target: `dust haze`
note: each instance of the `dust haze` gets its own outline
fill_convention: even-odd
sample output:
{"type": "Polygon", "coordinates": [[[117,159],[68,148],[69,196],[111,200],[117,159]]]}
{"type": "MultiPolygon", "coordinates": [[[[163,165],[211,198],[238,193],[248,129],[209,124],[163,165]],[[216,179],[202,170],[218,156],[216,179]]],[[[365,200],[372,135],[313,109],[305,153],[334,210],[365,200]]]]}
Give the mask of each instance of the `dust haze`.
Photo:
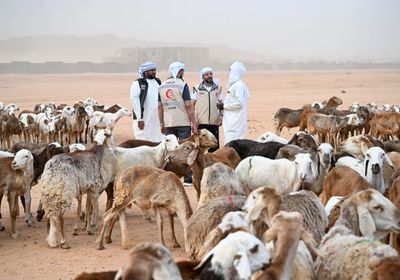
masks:
{"type": "Polygon", "coordinates": [[[64,61],[103,61],[105,57],[111,56],[121,48],[142,46],[151,47],[168,45],[177,46],[197,46],[224,49],[228,49],[239,57],[258,62],[281,61],[339,61],[382,62],[387,63],[400,62],[400,37],[398,31],[400,24],[400,1],[394,0],[349,0],[330,1],[294,0],[272,1],[207,0],[199,1],[171,0],[167,1],[89,0],[82,1],[74,0],[0,0],[0,62],[7,62],[16,60],[39,61],[57,60],[64,61]],[[68,48],[69,43],[76,48],[68,48]]]}

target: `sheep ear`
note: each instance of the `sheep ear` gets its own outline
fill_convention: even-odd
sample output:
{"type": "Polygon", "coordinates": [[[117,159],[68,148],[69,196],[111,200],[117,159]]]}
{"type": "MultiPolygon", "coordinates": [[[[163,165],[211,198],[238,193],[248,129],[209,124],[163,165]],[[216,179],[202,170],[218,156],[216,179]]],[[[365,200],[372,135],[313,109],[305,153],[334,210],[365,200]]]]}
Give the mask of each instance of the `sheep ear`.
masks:
{"type": "Polygon", "coordinates": [[[248,214],[248,215],[251,221],[252,220],[257,220],[261,214],[261,213],[263,209],[263,207],[257,205],[259,204],[256,202],[253,208],[251,208],[248,214]]]}
{"type": "Polygon", "coordinates": [[[195,133],[194,138],[195,147],[199,147],[200,143],[199,135],[197,133],[196,135],[195,133]]]}
{"type": "Polygon", "coordinates": [[[241,279],[250,279],[251,275],[250,265],[249,260],[247,256],[247,254],[242,254],[240,255],[236,255],[234,258],[233,264],[238,274],[240,280],[241,279]]]}
{"type": "Polygon", "coordinates": [[[198,153],[198,149],[194,148],[189,154],[187,159],[187,163],[188,165],[192,165],[196,159],[198,153]]]}
{"type": "Polygon", "coordinates": [[[362,206],[357,206],[358,222],[360,231],[362,235],[367,237],[371,239],[373,239],[376,228],[374,221],[370,213],[366,207],[362,206]]]}
{"type": "Polygon", "coordinates": [[[334,153],[332,153],[331,160],[331,168],[330,169],[334,168],[336,164],[336,157],[334,153]]]}
{"type": "Polygon", "coordinates": [[[389,156],[385,153],[385,154],[384,158],[392,169],[394,169],[393,164],[389,156]]]}
{"type": "Polygon", "coordinates": [[[367,176],[368,167],[369,163],[369,160],[367,160],[365,164],[365,176],[367,176]]]}
{"type": "Polygon", "coordinates": [[[210,251],[205,257],[203,257],[202,261],[193,269],[195,270],[199,270],[201,271],[204,267],[208,265],[208,263],[210,263],[213,257],[214,253],[210,251]]]}
{"type": "Polygon", "coordinates": [[[361,150],[363,155],[366,155],[369,148],[366,142],[362,141],[361,144],[361,150]]]}

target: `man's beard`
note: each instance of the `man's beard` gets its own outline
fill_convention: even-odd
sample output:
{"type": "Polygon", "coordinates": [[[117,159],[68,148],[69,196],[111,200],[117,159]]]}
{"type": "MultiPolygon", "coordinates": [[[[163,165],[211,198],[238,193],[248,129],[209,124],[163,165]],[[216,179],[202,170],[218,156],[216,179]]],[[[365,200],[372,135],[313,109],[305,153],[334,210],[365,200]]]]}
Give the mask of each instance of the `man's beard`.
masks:
{"type": "Polygon", "coordinates": [[[205,79],[204,81],[208,84],[213,84],[213,78],[210,77],[210,78],[205,79]]]}
{"type": "Polygon", "coordinates": [[[155,79],[156,75],[157,74],[153,74],[149,75],[146,75],[146,79],[155,79]]]}

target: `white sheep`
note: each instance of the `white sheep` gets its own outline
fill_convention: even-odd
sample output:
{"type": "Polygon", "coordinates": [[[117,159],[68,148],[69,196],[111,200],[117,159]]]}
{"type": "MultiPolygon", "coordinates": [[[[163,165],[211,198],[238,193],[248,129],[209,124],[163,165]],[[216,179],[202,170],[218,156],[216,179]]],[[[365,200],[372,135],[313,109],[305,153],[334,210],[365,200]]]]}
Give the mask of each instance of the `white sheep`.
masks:
{"type": "Polygon", "coordinates": [[[391,256],[397,256],[397,252],[393,248],[378,241],[386,236],[390,232],[400,232],[400,210],[395,207],[390,201],[377,191],[372,189],[369,189],[353,194],[342,203],[340,216],[336,223],[324,237],[320,244],[319,251],[321,255],[317,258],[316,267],[317,279],[367,279],[372,270],[368,263],[372,258],[381,259],[391,256]]]}
{"type": "Polygon", "coordinates": [[[130,117],[132,114],[132,112],[125,108],[121,108],[115,113],[106,113],[99,111],[94,111],[92,116],[89,121],[88,128],[88,132],[91,138],[92,138],[93,132],[96,132],[97,129],[102,129],[107,128],[111,130],[111,132],[114,128],[119,119],[123,117],[130,117]]]}
{"type": "Polygon", "coordinates": [[[366,156],[363,162],[359,160],[351,157],[343,157],[338,160],[336,164],[338,166],[344,165],[350,167],[356,171],[367,180],[370,185],[382,193],[384,193],[386,189],[383,172],[383,161],[386,160],[389,165],[393,168],[393,163],[385,152],[379,147],[370,147],[366,152],[366,156]]]}
{"type": "Polygon", "coordinates": [[[250,279],[251,275],[257,271],[269,265],[270,261],[270,256],[263,243],[254,236],[246,232],[241,231],[229,234],[226,238],[222,240],[206,255],[195,269],[197,270],[201,270],[200,279],[222,279],[243,280],[250,279]]]}
{"type": "Polygon", "coordinates": [[[299,190],[303,183],[314,184],[316,179],[317,173],[315,165],[311,159],[310,154],[306,153],[307,154],[300,153],[295,156],[295,160],[291,161],[287,159],[279,159],[273,160],[259,156],[253,156],[243,159],[236,168],[240,180],[244,186],[251,190],[267,185],[272,186],[281,194],[285,194],[299,190]]]}
{"type": "Polygon", "coordinates": [[[124,148],[118,147],[114,148],[114,152],[116,157],[116,168],[118,174],[130,167],[135,166],[133,165],[148,166],[163,169],[167,163],[167,157],[168,153],[176,149],[179,144],[177,139],[175,135],[171,134],[165,136],[164,140],[158,145],[154,147],[146,146],[142,146],[134,148],[124,148]]]}
{"type": "Polygon", "coordinates": [[[275,133],[268,131],[267,131],[256,138],[256,141],[264,143],[267,142],[278,142],[286,145],[289,141],[286,139],[275,134],[275,133]]]}
{"type": "Polygon", "coordinates": [[[43,187],[42,191],[41,202],[48,218],[50,222],[49,234],[47,239],[49,247],[53,248],[57,246],[57,231],[61,231],[61,248],[65,249],[69,248],[65,235],[64,228],[64,220],[63,215],[71,206],[74,198],[78,199],[77,219],[74,228],[74,234],[77,234],[78,226],[81,214],[80,203],[82,194],[88,193],[87,199],[91,202],[86,204],[86,212],[88,219],[86,229],[88,234],[92,234],[93,229],[97,226],[98,206],[98,199],[100,192],[106,188],[109,183],[113,180],[115,173],[115,156],[110,147],[111,132],[107,130],[99,130],[98,135],[99,141],[104,140],[104,142],[98,144],[94,144],[91,149],[84,151],[72,153],[56,155],[46,163],[41,179],[41,183],[43,187]]]}

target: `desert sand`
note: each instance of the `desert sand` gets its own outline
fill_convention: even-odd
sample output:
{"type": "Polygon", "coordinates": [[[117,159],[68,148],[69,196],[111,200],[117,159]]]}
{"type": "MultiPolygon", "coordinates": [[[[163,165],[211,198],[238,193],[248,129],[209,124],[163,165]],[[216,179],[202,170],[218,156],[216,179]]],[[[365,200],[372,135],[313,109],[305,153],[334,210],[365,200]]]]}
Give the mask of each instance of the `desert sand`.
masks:
{"type": "MultiPolygon", "coordinates": [[[[248,72],[244,78],[251,92],[249,103],[248,138],[253,139],[265,131],[272,130],[272,120],[274,112],[281,107],[296,109],[307,103],[326,100],[334,94],[343,100],[342,110],[346,108],[353,102],[357,101],[363,104],[374,102],[381,106],[386,103],[400,105],[400,70],[360,71],[347,71],[294,72],[248,72]]],[[[46,221],[34,222],[33,227],[27,228],[22,215],[17,219],[18,240],[12,240],[8,232],[0,232],[0,279],[71,279],[82,271],[95,271],[116,269],[126,262],[128,251],[121,250],[119,225],[115,227],[112,244],[106,244],[106,249],[102,251],[96,250],[95,242],[96,236],[88,236],[83,230],[79,236],[72,236],[72,232],[76,202],[66,216],[66,233],[71,246],[70,250],[48,249],[46,241],[46,221]]],[[[117,103],[130,109],[129,90],[132,80],[136,79],[136,74],[82,74],[60,75],[0,75],[0,101],[5,103],[16,102],[22,110],[33,108],[35,104],[53,101],[57,104],[62,103],[72,104],[88,97],[93,97],[101,104],[111,105],[117,103]]],[[[145,242],[158,242],[156,224],[145,221],[137,207],[128,210],[128,225],[132,246],[145,242]]],[[[115,136],[117,144],[133,137],[131,126],[133,120],[125,118],[120,120],[115,130],[115,136]]],[[[32,208],[34,215],[40,196],[40,185],[32,188],[32,208]]],[[[8,204],[4,199],[0,210],[3,215],[2,222],[8,230],[9,224],[8,204]]],[[[198,84],[198,73],[190,72],[185,74],[185,81],[191,86],[198,84]]],[[[225,91],[227,78],[227,72],[217,72],[214,76],[219,79],[225,91]]],[[[184,248],[176,249],[169,248],[176,259],[185,258],[184,248]]],[[[193,187],[185,188],[195,210],[196,204],[195,193],[193,187]]],[[[177,240],[184,246],[181,224],[176,219],[177,240]]],[[[289,138],[297,129],[284,129],[283,136],[289,138]]],[[[105,195],[102,195],[100,203],[100,214],[104,213],[105,195]]],[[[160,79],[166,79],[167,73],[158,73],[160,79]]],[[[166,232],[166,241],[169,246],[168,232],[166,232]]]]}

